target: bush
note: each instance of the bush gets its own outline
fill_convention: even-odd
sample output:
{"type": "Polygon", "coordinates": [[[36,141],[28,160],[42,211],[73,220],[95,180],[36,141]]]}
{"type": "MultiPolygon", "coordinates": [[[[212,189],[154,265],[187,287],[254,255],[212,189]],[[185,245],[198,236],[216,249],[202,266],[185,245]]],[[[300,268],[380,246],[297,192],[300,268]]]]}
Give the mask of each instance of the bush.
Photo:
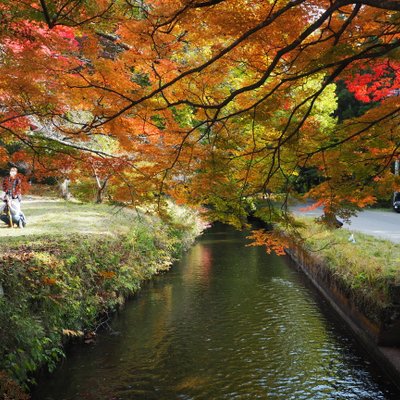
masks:
{"type": "Polygon", "coordinates": [[[140,214],[126,234],[104,235],[64,235],[36,236],[29,241],[19,239],[4,246],[0,259],[0,282],[5,293],[0,299],[0,370],[6,371],[10,376],[23,385],[32,382],[31,376],[39,367],[46,366],[51,372],[64,355],[62,348],[63,342],[70,337],[83,336],[86,332],[95,331],[99,325],[99,318],[114,310],[123,303],[125,298],[136,292],[140,287],[142,281],[170,267],[174,259],[200,232],[200,226],[194,217],[189,221],[185,213],[185,222],[175,214],[170,217],[168,224],[153,216],[147,216],[140,214]]]}

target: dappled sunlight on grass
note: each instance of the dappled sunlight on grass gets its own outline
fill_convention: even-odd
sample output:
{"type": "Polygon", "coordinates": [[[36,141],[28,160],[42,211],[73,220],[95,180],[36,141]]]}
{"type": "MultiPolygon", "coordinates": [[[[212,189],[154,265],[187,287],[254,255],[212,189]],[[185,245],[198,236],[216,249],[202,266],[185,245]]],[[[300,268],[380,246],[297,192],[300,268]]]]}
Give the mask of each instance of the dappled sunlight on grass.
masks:
{"type": "Polygon", "coordinates": [[[136,214],[134,211],[105,205],[87,204],[71,203],[60,200],[46,199],[48,200],[30,200],[22,203],[22,207],[27,219],[27,225],[24,229],[14,228],[9,228],[5,223],[0,223],[0,237],[10,237],[49,234],[68,234],[73,233],[96,234],[111,234],[126,233],[134,220],[136,214]]]}

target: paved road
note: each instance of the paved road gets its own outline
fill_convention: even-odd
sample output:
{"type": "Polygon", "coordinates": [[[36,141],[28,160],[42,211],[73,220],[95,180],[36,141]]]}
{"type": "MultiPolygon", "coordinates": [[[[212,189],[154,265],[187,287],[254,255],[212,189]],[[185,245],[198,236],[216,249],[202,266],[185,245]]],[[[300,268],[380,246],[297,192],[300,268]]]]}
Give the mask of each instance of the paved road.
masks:
{"type": "MultiPolygon", "coordinates": [[[[365,210],[360,212],[357,217],[353,217],[350,224],[345,223],[343,227],[354,232],[361,232],[395,242],[396,243],[400,243],[400,214],[390,210],[385,211],[379,210],[365,210]]],[[[291,207],[295,214],[301,215],[314,216],[316,217],[322,214],[322,210],[318,209],[311,211],[301,211],[302,206],[291,207]]]]}

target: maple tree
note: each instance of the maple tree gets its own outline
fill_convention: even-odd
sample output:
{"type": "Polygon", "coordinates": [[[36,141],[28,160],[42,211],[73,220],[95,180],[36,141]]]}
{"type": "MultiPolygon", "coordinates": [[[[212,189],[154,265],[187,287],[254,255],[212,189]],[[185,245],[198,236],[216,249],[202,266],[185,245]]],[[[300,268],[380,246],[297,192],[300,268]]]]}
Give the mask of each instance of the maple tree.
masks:
{"type": "Polygon", "coordinates": [[[388,97],[399,95],[400,87],[400,64],[398,61],[388,59],[383,61],[375,62],[367,70],[365,66],[360,66],[361,73],[357,74],[347,81],[348,88],[355,96],[357,100],[368,103],[381,101],[388,97]]]}
{"type": "Polygon", "coordinates": [[[101,1],[57,0],[25,1],[7,0],[1,5],[0,124],[2,142],[19,141],[38,159],[59,153],[75,154],[59,159],[74,160],[72,168],[79,169],[79,163],[103,162],[104,169],[112,162],[118,166],[112,176],[113,195],[121,200],[142,201],[160,199],[161,193],[173,196],[179,201],[212,204],[216,217],[238,225],[247,211],[245,199],[264,190],[292,192],[299,169],[316,167],[325,179],[309,193],[333,213],[341,213],[371,203],[376,195],[397,186],[396,179],[388,171],[392,159],[398,155],[397,129],[399,114],[398,98],[388,88],[398,85],[393,69],[398,69],[400,2],[371,0],[350,1],[282,0],[257,1],[233,0],[127,0],[101,1]],[[371,71],[366,95],[380,104],[361,117],[338,124],[332,117],[335,105],[334,84],[338,79],[351,80],[360,87],[367,74],[359,74],[360,66],[370,66],[371,71]],[[119,143],[117,147],[97,149],[93,144],[95,137],[104,137],[119,143]]]}

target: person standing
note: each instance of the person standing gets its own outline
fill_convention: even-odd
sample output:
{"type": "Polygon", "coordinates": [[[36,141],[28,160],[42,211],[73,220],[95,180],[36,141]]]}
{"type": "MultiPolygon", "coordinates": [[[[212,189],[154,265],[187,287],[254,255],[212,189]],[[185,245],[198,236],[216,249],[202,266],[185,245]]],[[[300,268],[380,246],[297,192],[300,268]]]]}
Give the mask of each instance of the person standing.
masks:
{"type": "Polygon", "coordinates": [[[7,196],[10,199],[17,199],[21,202],[22,199],[21,180],[18,176],[18,171],[16,167],[11,167],[10,170],[9,176],[4,178],[3,183],[3,191],[5,192],[5,196],[3,200],[6,200],[7,196]]]}

